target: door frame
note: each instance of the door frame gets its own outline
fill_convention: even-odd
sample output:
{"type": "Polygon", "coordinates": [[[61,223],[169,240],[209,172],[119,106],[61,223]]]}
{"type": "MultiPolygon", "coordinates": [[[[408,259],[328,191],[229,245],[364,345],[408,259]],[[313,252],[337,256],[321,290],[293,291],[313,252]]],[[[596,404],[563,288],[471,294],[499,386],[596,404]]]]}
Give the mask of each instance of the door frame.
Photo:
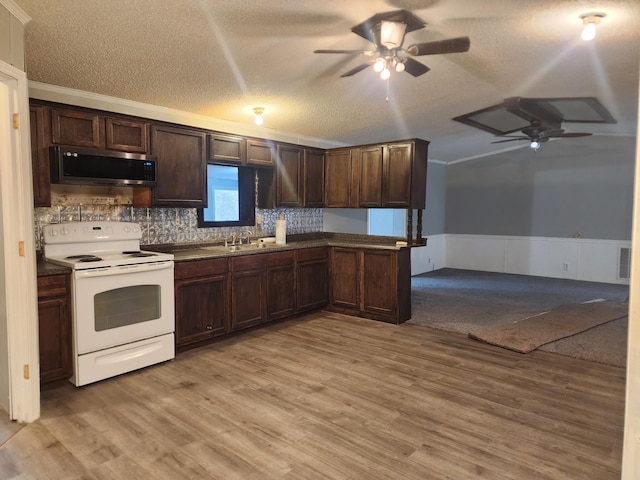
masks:
{"type": "Polygon", "coordinates": [[[9,114],[8,128],[0,130],[0,142],[4,147],[0,149],[0,189],[3,229],[3,242],[4,272],[0,272],[7,280],[5,284],[9,373],[10,419],[22,422],[36,421],[40,414],[39,358],[36,255],[35,248],[33,193],[30,145],[28,95],[28,85],[26,73],[0,60],[0,82],[8,88],[8,105],[2,102],[2,115],[9,114]]]}

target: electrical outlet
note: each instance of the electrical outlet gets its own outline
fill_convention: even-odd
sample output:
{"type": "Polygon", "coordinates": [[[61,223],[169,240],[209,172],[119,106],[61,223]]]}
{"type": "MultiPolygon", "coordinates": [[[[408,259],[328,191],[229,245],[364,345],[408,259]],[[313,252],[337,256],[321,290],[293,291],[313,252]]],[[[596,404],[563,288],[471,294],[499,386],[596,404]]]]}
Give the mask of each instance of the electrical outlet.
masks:
{"type": "Polygon", "coordinates": [[[569,267],[568,263],[563,263],[562,267],[563,271],[568,271],[568,267],[569,267]]]}

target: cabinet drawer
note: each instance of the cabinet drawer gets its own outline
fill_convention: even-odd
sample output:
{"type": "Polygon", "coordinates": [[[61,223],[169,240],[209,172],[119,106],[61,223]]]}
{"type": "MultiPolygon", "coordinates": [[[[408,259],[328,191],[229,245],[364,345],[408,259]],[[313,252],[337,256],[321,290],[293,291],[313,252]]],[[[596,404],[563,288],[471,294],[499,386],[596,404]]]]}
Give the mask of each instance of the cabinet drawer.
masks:
{"type": "Polygon", "coordinates": [[[233,272],[253,270],[258,269],[262,269],[265,264],[265,257],[268,255],[262,254],[254,254],[248,255],[235,257],[231,258],[231,269],[233,272]]]}
{"type": "Polygon", "coordinates": [[[52,275],[48,276],[39,276],[37,280],[38,297],[43,298],[55,296],[63,296],[68,294],[67,290],[68,280],[67,275],[52,275]]]}
{"type": "Polygon", "coordinates": [[[228,269],[228,260],[225,258],[218,259],[202,260],[176,263],[175,266],[174,275],[175,279],[205,277],[227,273],[228,269]]]}
{"type": "Polygon", "coordinates": [[[297,252],[297,259],[298,263],[317,260],[324,260],[328,259],[328,247],[318,247],[316,248],[311,248],[299,250],[297,252]]]}
{"type": "Polygon", "coordinates": [[[265,263],[267,267],[275,267],[280,266],[293,265],[294,261],[294,251],[288,251],[284,252],[272,253],[265,255],[265,263]]]}

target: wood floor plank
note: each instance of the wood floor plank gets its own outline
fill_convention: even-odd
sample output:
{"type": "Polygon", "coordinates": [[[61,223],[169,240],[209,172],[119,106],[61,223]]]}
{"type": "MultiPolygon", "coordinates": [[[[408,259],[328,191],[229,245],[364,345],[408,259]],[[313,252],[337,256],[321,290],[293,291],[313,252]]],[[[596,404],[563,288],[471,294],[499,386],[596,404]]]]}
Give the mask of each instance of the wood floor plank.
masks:
{"type": "Polygon", "coordinates": [[[499,480],[614,479],[620,476],[624,406],[625,370],[539,351],[524,355],[469,340],[466,336],[413,325],[394,325],[320,311],[180,354],[175,360],[81,388],[66,385],[42,392],[42,418],[18,431],[0,450],[2,478],[93,479],[182,478],[262,480],[335,479],[377,480],[381,479],[428,480],[482,478],[499,480]]]}

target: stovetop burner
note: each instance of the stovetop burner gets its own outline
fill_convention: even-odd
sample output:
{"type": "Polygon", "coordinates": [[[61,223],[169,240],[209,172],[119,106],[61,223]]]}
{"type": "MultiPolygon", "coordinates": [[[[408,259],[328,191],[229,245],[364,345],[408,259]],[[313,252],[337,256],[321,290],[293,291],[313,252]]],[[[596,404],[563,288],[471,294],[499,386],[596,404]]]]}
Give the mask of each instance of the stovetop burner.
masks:
{"type": "Polygon", "coordinates": [[[93,262],[102,261],[102,258],[95,256],[86,256],[85,258],[81,258],[77,261],[82,262],[93,262]]]}
{"type": "Polygon", "coordinates": [[[137,252],[127,255],[130,257],[137,257],[135,258],[143,257],[147,257],[156,256],[156,254],[155,253],[141,252],[137,252]]]}
{"type": "Polygon", "coordinates": [[[65,258],[70,260],[83,259],[98,258],[94,255],[87,254],[83,254],[81,255],[73,255],[65,257],[65,258]]]}

